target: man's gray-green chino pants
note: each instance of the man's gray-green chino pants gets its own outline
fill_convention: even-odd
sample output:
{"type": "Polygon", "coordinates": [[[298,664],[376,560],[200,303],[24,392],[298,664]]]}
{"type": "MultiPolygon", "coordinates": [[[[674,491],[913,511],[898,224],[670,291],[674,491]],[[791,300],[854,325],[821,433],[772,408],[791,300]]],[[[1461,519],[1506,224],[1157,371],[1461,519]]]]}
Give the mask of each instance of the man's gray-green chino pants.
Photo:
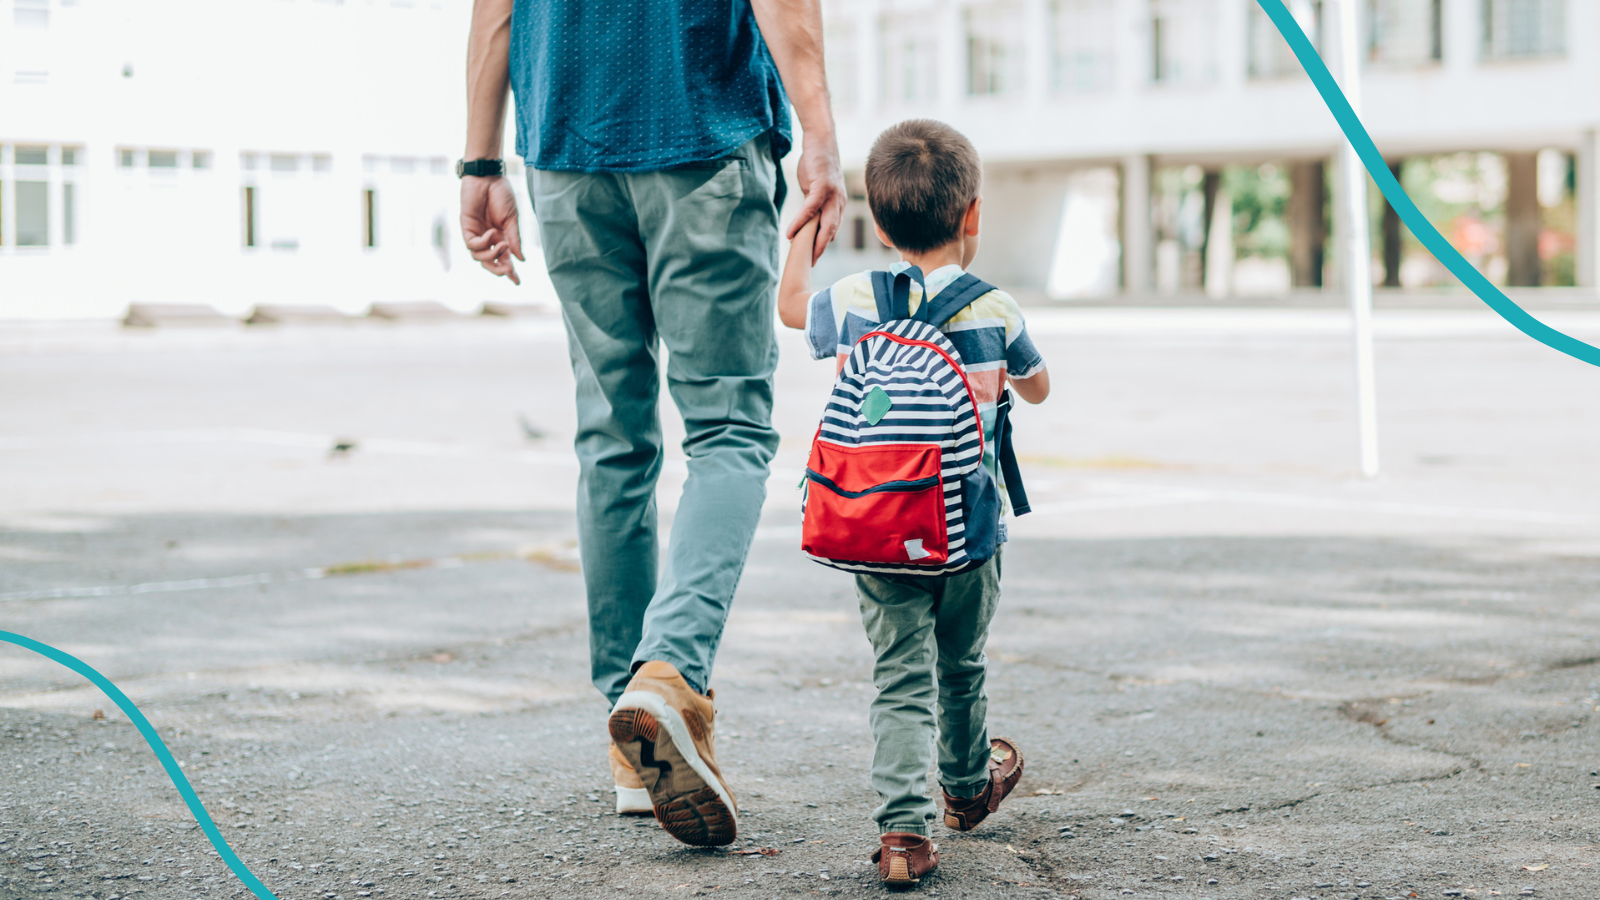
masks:
{"type": "Polygon", "coordinates": [[[870,780],[882,803],[872,814],[881,830],[927,835],[937,809],[925,786],[937,735],[937,766],[941,785],[956,797],[976,797],[988,781],[989,744],[985,684],[987,665],[984,648],[1000,593],[1000,552],[978,569],[943,578],[855,575],[863,622],[876,657],[872,678],[878,693],[869,710],[875,745],[870,780]]]}
{"type": "Polygon", "coordinates": [[[716,651],[764,502],[770,463],[779,439],[771,424],[777,348],[773,318],[779,239],[774,192],[778,174],[765,135],[725,157],[644,174],[528,170],[528,183],[550,277],[560,299],[576,383],[579,547],[588,598],[593,682],[612,704],[621,696],[635,664],[658,659],[673,664],[697,691],[706,691],[716,651]],[[658,398],[664,368],[668,392],[684,420],[688,475],[674,519],[664,560],[658,556],[655,490],[664,457],[658,398]]]}

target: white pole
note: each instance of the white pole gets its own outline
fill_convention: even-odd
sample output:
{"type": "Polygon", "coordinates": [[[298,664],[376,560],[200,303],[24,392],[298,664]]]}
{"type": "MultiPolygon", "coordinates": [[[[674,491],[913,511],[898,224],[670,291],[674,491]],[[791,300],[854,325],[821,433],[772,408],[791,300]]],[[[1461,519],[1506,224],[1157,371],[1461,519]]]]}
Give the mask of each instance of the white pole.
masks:
{"type": "MultiPolygon", "coordinates": [[[[1346,229],[1344,254],[1346,287],[1349,292],[1352,315],[1361,473],[1367,477],[1375,477],[1379,472],[1372,328],[1371,253],[1369,240],[1367,176],[1353,147],[1348,140],[1341,142],[1340,171],[1344,189],[1346,229]]],[[[1357,0],[1337,0],[1341,88],[1358,116],[1361,108],[1360,71],[1360,50],[1357,0]]]]}

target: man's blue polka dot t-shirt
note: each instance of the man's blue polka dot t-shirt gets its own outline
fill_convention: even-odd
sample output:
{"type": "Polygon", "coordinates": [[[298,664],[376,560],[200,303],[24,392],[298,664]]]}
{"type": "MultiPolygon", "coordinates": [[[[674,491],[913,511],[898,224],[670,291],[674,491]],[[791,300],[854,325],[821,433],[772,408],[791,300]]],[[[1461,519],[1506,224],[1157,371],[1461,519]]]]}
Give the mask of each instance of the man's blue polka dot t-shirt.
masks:
{"type": "Polygon", "coordinates": [[[748,0],[515,0],[512,25],[510,71],[516,101],[517,153],[536,169],[594,172],[652,171],[723,156],[759,135],[770,132],[774,157],[786,155],[791,143],[787,97],[748,0]]]}

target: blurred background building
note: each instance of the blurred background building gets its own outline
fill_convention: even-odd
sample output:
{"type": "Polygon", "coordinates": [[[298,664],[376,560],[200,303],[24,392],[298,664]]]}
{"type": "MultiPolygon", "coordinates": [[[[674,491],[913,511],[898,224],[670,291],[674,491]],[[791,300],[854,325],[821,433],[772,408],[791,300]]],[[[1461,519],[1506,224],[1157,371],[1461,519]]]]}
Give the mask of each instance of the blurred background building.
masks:
{"type": "MultiPolygon", "coordinates": [[[[238,314],[259,303],[326,304],[354,313],[377,301],[437,300],[464,310],[488,300],[541,300],[541,278],[519,291],[480,272],[459,243],[454,165],[463,132],[467,0],[0,0],[0,319],[118,316],[130,302],[198,302],[238,314]]],[[[884,262],[863,197],[861,167],[872,138],[891,122],[916,115],[945,119],[972,137],[986,162],[983,274],[1032,300],[1281,297],[1337,288],[1335,162],[1340,132],[1286,46],[1253,0],[828,0],[825,7],[829,70],[852,198],[841,238],[825,257],[823,277],[884,262]]],[[[1600,4],[1570,0],[1356,0],[1362,17],[1366,123],[1414,199],[1465,255],[1500,284],[1593,289],[1597,282],[1596,132],[1600,130],[1600,4]]],[[[1452,281],[1372,192],[1373,278],[1392,290],[1429,291],[1452,281]]],[[[1323,53],[1332,0],[1286,0],[1323,53]]]]}
{"type": "Polygon", "coordinates": [[[464,136],[464,64],[468,0],[0,0],[0,318],[112,317],[132,303],[202,303],[239,315],[258,303],[325,304],[356,313],[375,301],[437,300],[464,309],[496,296],[528,297],[483,275],[461,246],[457,224],[458,184],[452,169],[464,136]]]}
{"type": "MultiPolygon", "coordinates": [[[[833,0],[826,7],[828,63],[853,198],[842,240],[826,264],[839,272],[879,262],[885,253],[873,235],[860,175],[866,149],[878,131],[903,117],[930,116],[950,122],[972,138],[986,163],[982,269],[986,277],[1024,292],[1054,297],[1278,295],[1337,288],[1335,166],[1341,135],[1289,48],[1253,0],[833,0]]],[[[1596,133],[1600,126],[1600,4],[1567,0],[1350,0],[1358,4],[1363,44],[1364,121],[1411,196],[1463,253],[1501,285],[1596,286],[1596,133]]],[[[1375,190],[1370,190],[1374,280],[1382,287],[1425,290],[1454,282],[1400,224],[1375,190]]],[[[1334,12],[1332,0],[1286,0],[1286,5],[1327,59],[1334,12]]]]}

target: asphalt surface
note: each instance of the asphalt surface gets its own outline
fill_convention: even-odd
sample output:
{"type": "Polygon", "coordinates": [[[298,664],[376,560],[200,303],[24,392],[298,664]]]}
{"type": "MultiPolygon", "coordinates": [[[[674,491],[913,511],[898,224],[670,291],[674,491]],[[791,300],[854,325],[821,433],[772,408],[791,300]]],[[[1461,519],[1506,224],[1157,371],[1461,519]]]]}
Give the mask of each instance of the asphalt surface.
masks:
{"type": "MultiPolygon", "coordinates": [[[[241,859],[281,898],[877,896],[867,722],[870,658],[847,578],[799,558],[792,488],[829,374],[785,335],[778,422],[784,435],[767,510],[717,662],[718,756],[742,805],[736,848],[686,849],[648,820],[612,816],[602,700],[588,684],[583,593],[573,551],[570,380],[557,324],[529,323],[132,334],[96,328],[0,328],[0,627],[72,652],[113,679],[155,723],[241,859]]],[[[1058,394],[1017,418],[1037,513],[1015,522],[990,650],[991,729],[1018,741],[1028,765],[1017,794],[973,834],[935,830],[945,861],[915,893],[930,897],[1378,898],[1600,895],[1600,522],[1598,372],[1524,340],[1487,317],[1448,312],[1380,314],[1378,367],[1385,474],[1373,482],[1355,477],[1347,342],[1331,313],[1037,313],[1033,321],[1058,394]]],[[[0,897],[150,898],[243,895],[126,717],[82,679],[38,656],[0,644],[0,897]]],[[[672,452],[661,498],[667,514],[683,468],[672,452]]],[[[1567,325],[1592,338],[1597,321],[1571,316],[1567,325]]]]}

